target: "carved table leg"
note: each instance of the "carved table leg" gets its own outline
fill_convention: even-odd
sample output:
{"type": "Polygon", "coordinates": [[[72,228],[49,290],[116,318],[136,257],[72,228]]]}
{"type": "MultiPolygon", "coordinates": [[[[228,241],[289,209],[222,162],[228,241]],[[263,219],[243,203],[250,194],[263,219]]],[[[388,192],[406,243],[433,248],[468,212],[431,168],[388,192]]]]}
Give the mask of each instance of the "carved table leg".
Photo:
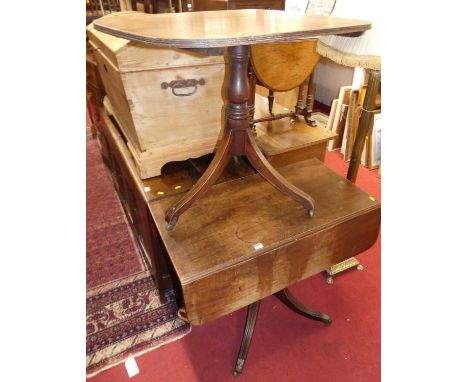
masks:
{"type": "Polygon", "coordinates": [[[313,79],[313,73],[309,76],[309,80],[306,99],[306,107],[303,114],[305,120],[307,124],[313,127],[316,127],[316,121],[311,119],[311,115],[313,110],[313,79]]]}
{"type": "MultiPolygon", "coordinates": [[[[261,300],[249,305],[247,318],[243,338],[233,374],[234,376],[238,376],[242,372],[247,356],[253,334],[255,327],[258,312],[261,300]]],[[[322,322],[326,324],[331,324],[332,320],[329,316],[323,313],[314,311],[305,306],[290,293],[288,289],[283,289],[275,294],[279,299],[295,312],[308,318],[322,322]]]]}
{"type": "Polygon", "coordinates": [[[299,301],[290,293],[288,289],[283,289],[275,294],[281,301],[291,309],[297,313],[305,317],[315,320],[320,321],[326,324],[331,324],[332,320],[329,316],[323,313],[314,311],[310,309],[303,304],[299,301]]]}
{"type": "Polygon", "coordinates": [[[301,114],[304,108],[303,95],[304,90],[305,82],[299,86],[298,93],[297,102],[295,108],[295,113],[297,114],[301,114]]]}
{"type": "Polygon", "coordinates": [[[180,215],[190,207],[194,202],[203,196],[211,185],[215,183],[232,156],[239,155],[246,155],[255,169],[268,181],[274,185],[277,189],[289,196],[304,206],[312,217],[314,207],[312,198],[284,179],[266,160],[257,145],[249,128],[250,119],[249,104],[250,97],[248,72],[249,46],[236,46],[228,48],[229,64],[229,77],[227,89],[228,104],[226,108],[226,120],[225,129],[221,143],[209,167],[189,192],[167,210],[165,216],[168,231],[173,229],[180,215]]]}
{"type": "Polygon", "coordinates": [[[241,345],[233,374],[234,376],[238,376],[242,371],[247,355],[255,326],[257,315],[261,300],[249,305],[248,309],[248,313],[245,328],[243,338],[241,345]]]}
{"type": "Polygon", "coordinates": [[[166,211],[165,218],[167,225],[167,230],[172,230],[177,222],[179,216],[184,212],[198,199],[203,195],[212,184],[214,184],[229,162],[231,157],[230,153],[232,148],[233,136],[232,132],[230,132],[222,140],[221,145],[217,150],[215,155],[212,161],[201,177],[191,189],[186,194],[166,211]]]}
{"type": "Polygon", "coordinates": [[[273,109],[274,99],[274,94],[272,90],[269,90],[268,99],[268,105],[269,113],[270,115],[274,115],[272,109],[273,109]]]}
{"type": "Polygon", "coordinates": [[[314,200],[307,194],[289,182],[278,173],[265,158],[256,144],[250,130],[247,135],[247,140],[245,144],[246,155],[252,165],[263,177],[280,191],[289,196],[301,204],[307,209],[309,216],[313,216],[314,204],[314,200]]]}

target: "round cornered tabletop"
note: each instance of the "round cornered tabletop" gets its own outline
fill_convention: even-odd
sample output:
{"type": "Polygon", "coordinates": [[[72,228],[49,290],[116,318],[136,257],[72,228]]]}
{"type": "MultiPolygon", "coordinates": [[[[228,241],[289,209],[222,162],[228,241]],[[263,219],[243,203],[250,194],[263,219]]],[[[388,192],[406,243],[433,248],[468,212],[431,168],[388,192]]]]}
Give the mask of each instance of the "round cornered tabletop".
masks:
{"type": "Polygon", "coordinates": [[[371,28],[371,23],[367,21],[339,18],[327,16],[303,15],[274,10],[230,10],[226,11],[213,11],[159,14],[149,14],[138,12],[125,12],[111,13],[93,22],[95,29],[115,36],[150,45],[180,48],[200,48],[223,47],[273,42],[284,42],[297,41],[322,35],[341,34],[352,34],[362,32],[371,28]]]}

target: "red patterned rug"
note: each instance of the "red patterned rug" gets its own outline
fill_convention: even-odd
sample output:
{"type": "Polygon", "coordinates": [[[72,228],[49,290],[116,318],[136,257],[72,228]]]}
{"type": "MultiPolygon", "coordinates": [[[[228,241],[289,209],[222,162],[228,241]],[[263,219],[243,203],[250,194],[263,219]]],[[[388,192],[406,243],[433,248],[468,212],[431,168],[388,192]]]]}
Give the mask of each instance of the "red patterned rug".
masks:
{"type": "Polygon", "coordinates": [[[124,361],[131,356],[136,356],[183,337],[190,332],[191,327],[177,317],[177,308],[173,292],[168,293],[166,303],[162,303],[158,291],[140,253],[113,185],[112,178],[101,158],[97,141],[93,139],[87,128],[86,148],[87,152],[87,218],[86,235],[87,239],[86,270],[87,297],[86,304],[86,364],[88,377],[124,361]]]}

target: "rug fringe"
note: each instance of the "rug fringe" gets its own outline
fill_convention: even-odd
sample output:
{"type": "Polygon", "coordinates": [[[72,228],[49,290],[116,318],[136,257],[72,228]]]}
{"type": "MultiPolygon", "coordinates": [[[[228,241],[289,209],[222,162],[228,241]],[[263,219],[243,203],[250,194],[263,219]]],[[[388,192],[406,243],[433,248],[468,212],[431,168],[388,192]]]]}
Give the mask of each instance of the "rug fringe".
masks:
{"type": "Polygon", "coordinates": [[[371,69],[380,70],[381,66],[381,59],[379,56],[363,55],[357,55],[349,53],[344,52],[336,49],[326,44],[319,40],[316,48],[318,53],[322,56],[326,57],[339,64],[350,67],[362,67],[366,69],[371,69]]]}

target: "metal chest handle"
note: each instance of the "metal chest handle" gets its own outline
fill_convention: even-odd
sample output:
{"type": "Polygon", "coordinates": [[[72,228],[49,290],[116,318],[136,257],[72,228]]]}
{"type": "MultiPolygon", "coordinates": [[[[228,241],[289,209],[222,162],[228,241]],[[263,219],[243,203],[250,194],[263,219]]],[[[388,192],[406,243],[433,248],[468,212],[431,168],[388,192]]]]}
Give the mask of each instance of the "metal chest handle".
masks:
{"type": "Polygon", "coordinates": [[[202,78],[198,80],[194,79],[174,80],[168,83],[166,82],[161,83],[161,88],[164,89],[171,88],[173,95],[180,97],[185,96],[190,96],[196,93],[199,84],[201,86],[205,84],[205,79],[202,78]],[[182,92],[177,92],[176,88],[177,89],[186,89],[189,88],[193,88],[191,91],[186,93],[182,92]]]}

